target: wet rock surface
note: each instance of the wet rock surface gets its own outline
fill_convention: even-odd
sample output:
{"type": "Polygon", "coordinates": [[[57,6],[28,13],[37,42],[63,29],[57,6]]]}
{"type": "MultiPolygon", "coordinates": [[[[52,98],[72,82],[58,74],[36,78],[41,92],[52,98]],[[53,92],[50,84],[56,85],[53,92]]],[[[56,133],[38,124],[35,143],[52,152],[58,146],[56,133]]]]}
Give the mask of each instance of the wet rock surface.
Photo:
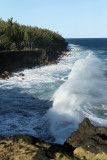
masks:
{"type": "Polygon", "coordinates": [[[23,77],[24,75],[24,74],[20,72],[21,73],[17,73],[13,74],[11,72],[5,71],[4,72],[0,74],[0,80],[6,80],[10,78],[11,77],[15,77],[13,76],[19,77],[23,77]]]}
{"type": "Polygon", "coordinates": [[[7,71],[4,71],[4,72],[0,74],[0,80],[5,79],[9,79],[11,75],[11,73],[7,71]]]}

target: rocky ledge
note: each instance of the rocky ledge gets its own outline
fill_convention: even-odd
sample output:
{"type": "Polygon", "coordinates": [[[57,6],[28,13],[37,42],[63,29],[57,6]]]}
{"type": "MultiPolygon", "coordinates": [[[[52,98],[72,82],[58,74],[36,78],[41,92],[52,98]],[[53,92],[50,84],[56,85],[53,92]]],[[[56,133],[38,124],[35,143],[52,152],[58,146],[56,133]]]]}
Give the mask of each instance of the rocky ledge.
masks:
{"type": "Polygon", "coordinates": [[[91,124],[88,118],[85,118],[81,124],[79,125],[79,129],[71,134],[71,135],[66,141],[66,142],[62,145],[47,143],[37,138],[31,137],[33,136],[23,135],[18,135],[11,137],[5,137],[7,138],[0,137],[0,160],[75,160],[79,159],[90,160],[106,160],[107,158],[107,128],[101,127],[96,127],[91,124]]]}
{"type": "Polygon", "coordinates": [[[76,157],[81,158],[88,160],[106,160],[107,158],[107,128],[103,127],[96,127],[89,122],[91,121],[87,118],[85,118],[81,124],[80,122],[79,129],[77,131],[73,132],[69,138],[66,141],[64,145],[68,147],[73,147],[74,149],[73,153],[76,157]]]}
{"type": "Polygon", "coordinates": [[[24,68],[31,68],[35,66],[50,64],[57,63],[57,60],[59,56],[64,52],[62,51],[66,51],[68,43],[66,42],[62,44],[50,44],[52,45],[44,49],[31,50],[21,51],[0,51],[0,80],[3,79],[7,79],[11,77],[12,76],[11,72],[17,72],[17,70],[24,68]]]}
{"type": "Polygon", "coordinates": [[[10,72],[13,71],[18,70],[16,69],[27,68],[31,68],[38,65],[42,65],[46,64],[55,63],[60,54],[62,54],[63,51],[66,51],[68,43],[64,41],[64,42],[60,44],[58,43],[52,44],[48,47],[43,49],[30,50],[14,51],[0,51],[0,74],[4,73],[6,71],[10,72]]]}

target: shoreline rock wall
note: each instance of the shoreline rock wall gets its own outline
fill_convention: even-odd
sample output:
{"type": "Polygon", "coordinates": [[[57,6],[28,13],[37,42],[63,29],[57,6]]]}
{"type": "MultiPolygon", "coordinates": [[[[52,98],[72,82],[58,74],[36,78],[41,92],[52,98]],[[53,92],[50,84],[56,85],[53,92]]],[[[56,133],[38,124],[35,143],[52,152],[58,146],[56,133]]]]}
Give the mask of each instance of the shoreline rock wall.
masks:
{"type": "Polygon", "coordinates": [[[17,71],[18,69],[27,68],[33,68],[31,67],[42,65],[56,63],[56,61],[58,58],[62,53],[62,52],[67,50],[68,43],[64,41],[60,44],[54,43],[56,44],[52,44],[48,47],[44,49],[31,50],[21,51],[1,51],[0,54],[0,79],[4,79],[9,77],[11,74],[8,72],[17,71]]]}
{"type": "Polygon", "coordinates": [[[0,52],[0,73],[3,73],[5,71],[9,71],[9,72],[22,68],[27,68],[25,67],[31,68],[37,65],[43,64],[47,64],[50,61],[52,61],[56,59],[57,58],[57,54],[54,53],[54,51],[51,51],[51,53],[45,49],[38,49],[40,50],[28,51],[14,51],[0,52]]]}

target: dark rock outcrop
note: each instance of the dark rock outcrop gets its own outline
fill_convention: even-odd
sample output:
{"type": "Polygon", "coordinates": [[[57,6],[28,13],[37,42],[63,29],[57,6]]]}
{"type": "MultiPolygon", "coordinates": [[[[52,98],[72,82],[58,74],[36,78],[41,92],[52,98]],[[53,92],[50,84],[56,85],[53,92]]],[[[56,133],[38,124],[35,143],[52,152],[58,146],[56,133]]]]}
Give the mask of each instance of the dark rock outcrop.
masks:
{"type": "Polygon", "coordinates": [[[96,127],[89,122],[91,121],[87,118],[86,117],[80,125],[79,124],[79,129],[71,134],[71,136],[66,140],[65,145],[74,147],[75,148],[81,147],[87,151],[89,151],[96,154],[99,153],[103,153],[101,152],[107,153],[107,128],[101,127],[96,127]]]}
{"type": "Polygon", "coordinates": [[[73,132],[69,138],[66,141],[64,145],[53,144],[44,142],[40,139],[31,136],[25,135],[18,135],[10,137],[5,137],[7,138],[0,137],[0,160],[11,160],[15,159],[20,160],[47,160],[74,160],[78,159],[89,160],[106,160],[107,158],[107,128],[101,127],[94,127],[90,122],[88,118],[85,118],[81,124],[79,125],[79,129],[75,132],[73,132]]]}
{"type": "Polygon", "coordinates": [[[0,52],[0,74],[2,74],[6,71],[10,72],[14,71],[18,69],[24,68],[28,67],[26,68],[31,68],[38,65],[42,65],[46,64],[55,63],[55,61],[56,61],[58,57],[62,52],[63,51],[67,49],[67,44],[68,46],[67,42],[64,41],[63,43],[59,44],[50,44],[52,45],[45,49],[32,50],[24,51],[6,51],[0,52]]]}
{"type": "Polygon", "coordinates": [[[11,77],[15,77],[13,76],[19,77],[23,77],[25,75],[22,73],[18,73],[12,74],[11,72],[5,71],[4,72],[0,74],[0,80],[6,80],[10,78],[11,77]]]}
{"type": "Polygon", "coordinates": [[[13,71],[18,69],[27,67],[30,68],[34,66],[46,63],[48,59],[48,55],[46,54],[46,50],[42,49],[41,50],[29,51],[12,51],[0,52],[0,73],[3,73],[5,71],[13,71]]]}
{"type": "Polygon", "coordinates": [[[69,151],[63,146],[56,144],[50,144],[45,142],[41,140],[40,139],[25,135],[16,135],[16,136],[4,138],[1,137],[0,140],[0,160],[34,160],[74,160],[78,159],[73,157],[71,152],[69,151]]]}
{"type": "Polygon", "coordinates": [[[4,71],[4,72],[0,74],[0,80],[5,79],[9,79],[11,75],[10,72],[6,71],[4,71]]]}

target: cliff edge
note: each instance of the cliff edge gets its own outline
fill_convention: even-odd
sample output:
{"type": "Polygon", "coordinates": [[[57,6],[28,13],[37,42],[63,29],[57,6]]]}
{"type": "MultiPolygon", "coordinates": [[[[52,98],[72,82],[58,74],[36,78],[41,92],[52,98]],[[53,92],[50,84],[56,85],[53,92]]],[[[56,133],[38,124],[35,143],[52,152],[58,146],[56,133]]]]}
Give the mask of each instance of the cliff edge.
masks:
{"type": "Polygon", "coordinates": [[[23,68],[31,68],[38,65],[41,65],[55,63],[57,59],[60,54],[67,49],[67,44],[68,46],[67,42],[64,42],[60,44],[50,44],[52,45],[44,49],[31,50],[21,51],[4,51],[0,52],[0,74],[4,73],[6,71],[10,72],[23,68]]]}

